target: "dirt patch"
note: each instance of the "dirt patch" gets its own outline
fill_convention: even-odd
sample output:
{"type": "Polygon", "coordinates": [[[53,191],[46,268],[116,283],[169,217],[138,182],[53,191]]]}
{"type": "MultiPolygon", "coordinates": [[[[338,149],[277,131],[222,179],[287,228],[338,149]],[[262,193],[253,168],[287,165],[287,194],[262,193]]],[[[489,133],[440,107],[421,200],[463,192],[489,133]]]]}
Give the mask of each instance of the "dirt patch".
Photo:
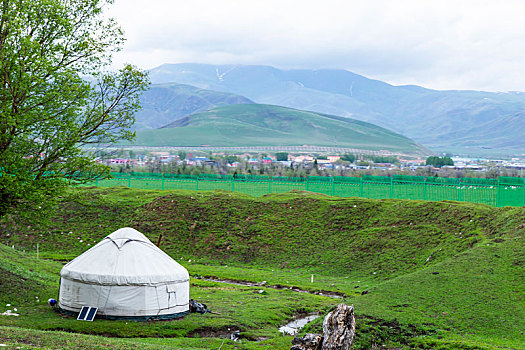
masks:
{"type": "Polygon", "coordinates": [[[231,334],[237,331],[241,331],[238,326],[223,326],[219,328],[207,327],[200,328],[192,331],[187,334],[187,337],[196,338],[230,338],[231,334]]]}

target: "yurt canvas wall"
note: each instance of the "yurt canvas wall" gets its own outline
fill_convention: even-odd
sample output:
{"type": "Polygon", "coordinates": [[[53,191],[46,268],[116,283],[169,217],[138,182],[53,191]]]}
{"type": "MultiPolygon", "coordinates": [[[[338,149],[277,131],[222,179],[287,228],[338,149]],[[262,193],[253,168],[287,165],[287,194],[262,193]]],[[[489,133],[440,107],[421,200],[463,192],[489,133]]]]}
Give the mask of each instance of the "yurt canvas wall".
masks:
{"type": "Polygon", "coordinates": [[[184,316],[189,312],[189,276],[187,270],[158,248],[141,233],[131,228],[122,228],[107,236],[99,243],[63,267],[61,274],[59,297],[59,306],[62,311],[78,313],[83,306],[98,307],[97,314],[109,318],[153,319],[166,319],[184,316]]]}

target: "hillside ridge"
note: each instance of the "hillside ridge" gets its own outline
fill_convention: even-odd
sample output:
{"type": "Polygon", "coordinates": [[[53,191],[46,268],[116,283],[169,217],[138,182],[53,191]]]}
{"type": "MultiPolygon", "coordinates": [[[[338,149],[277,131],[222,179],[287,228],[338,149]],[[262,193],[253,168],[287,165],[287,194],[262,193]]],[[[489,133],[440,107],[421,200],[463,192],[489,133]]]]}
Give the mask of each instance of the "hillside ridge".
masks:
{"type": "Polygon", "coordinates": [[[306,145],[340,147],[425,154],[430,153],[427,149],[406,137],[373,124],[354,119],[272,105],[250,104],[237,104],[217,107],[207,111],[186,116],[156,130],[146,130],[138,131],[134,144],[144,146],[197,146],[203,144],[214,146],[299,146],[306,145]]]}

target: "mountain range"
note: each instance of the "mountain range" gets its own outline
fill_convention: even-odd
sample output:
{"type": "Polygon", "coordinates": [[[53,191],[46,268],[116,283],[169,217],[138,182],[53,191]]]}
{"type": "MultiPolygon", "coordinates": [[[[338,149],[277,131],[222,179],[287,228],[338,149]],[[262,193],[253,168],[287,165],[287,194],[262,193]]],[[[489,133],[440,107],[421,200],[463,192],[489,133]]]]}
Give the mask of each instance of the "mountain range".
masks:
{"type": "Polygon", "coordinates": [[[525,94],[520,92],[509,92],[505,93],[473,91],[439,91],[411,85],[397,86],[369,78],[344,70],[331,69],[311,70],[283,70],[268,66],[185,64],[165,64],[149,71],[151,81],[155,84],[142,101],[146,108],[140,117],[148,120],[146,113],[157,122],[139,125],[138,129],[146,127],[158,127],[173,121],[187,114],[204,111],[217,106],[241,103],[255,103],[277,105],[355,119],[379,125],[408,137],[435,151],[449,151],[476,154],[495,152],[514,154],[525,153],[525,140],[522,136],[525,129],[525,94]],[[175,107],[176,113],[168,108],[163,111],[155,101],[178,101],[165,96],[177,90],[184,90],[191,107],[175,107]],[[189,85],[205,96],[212,89],[213,94],[226,93],[221,98],[201,101],[198,93],[195,98],[188,87],[182,88],[180,84],[189,85]]]}

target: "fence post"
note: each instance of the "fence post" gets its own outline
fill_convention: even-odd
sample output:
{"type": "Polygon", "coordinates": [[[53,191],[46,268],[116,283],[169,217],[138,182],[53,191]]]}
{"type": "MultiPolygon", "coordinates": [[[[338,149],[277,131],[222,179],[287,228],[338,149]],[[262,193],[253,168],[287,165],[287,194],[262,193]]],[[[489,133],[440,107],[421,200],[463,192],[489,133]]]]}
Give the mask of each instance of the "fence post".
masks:
{"type": "Polygon", "coordinates": [[[390,198],[393,198],[393,177],[390,177],[390,198]]]}
{"type": "Polygon", "coordinates": [[[335,196],[335,182],[333,177],[331,177],[332,188],[331,193],[332,196],[335,196]]]}
{"type": "Polygon", "coordinates": [[[131,188],[131,173],[128,173],[128,188],[131,188]]]}
{"type": "Polygon", "coordinates": [[[271,194],[272,192],[271,193],[272,189],[271,184],[273,180],[272,179],[270,176],[268,179],[268,193],[271,194]]]}
{"type": "Polygon", "coordinates": [[[359,196],[359,197],[363,197],[363,186],[364,186],[363,182],[363,178],[361,178],[360,181],[359,196]]]}
{"type": "Polygon", "coordinates": [[[165,189],[165,185],[164,181],[165,181],[164,177],[164,173],[162,173],[161,176],[162,180],[160,181],[162,181],[161,188],[163,190],[165,189]]]}
{"type": "Polygon", "coordinates": [[[423,184],[423,198],[421,199],[426,200],[427,190],[427,179],[425,176],[423,184]]]}
{"type": "Polygon", "coordinates": [[[196,189],[198,192],[199,188],[199,175],[197,175],[196,182],[196,189]]]}
{"type": "Polygon", "coordinates": [[[496,189],[497,187],[496,197],[496,201],[495,206],[498,207],[499,207],[500,197],[499,199],[500,195],[500,188],[501,186],[499,178],[497,180],[496,189]]]}
{"type": "Polygon", "coordinates": [[[232,176],[232,178],[231,183],[232,181],[231,187],[231,191],[234,192],[235,190],[235,177],[232,176]]]}
{"type": "Polygon", "coordinates": [[[523,180],[523,187],[522,185],[521,189],[523,192],[523,203],[521,203],[523,207],[525,204],[525,179],[521,179],[523,180]]]}
{"type": "Polygon", "coordinates": [[[458,190],[458,201],[462,201],[462,178],[459,179],[458,190]]]}

